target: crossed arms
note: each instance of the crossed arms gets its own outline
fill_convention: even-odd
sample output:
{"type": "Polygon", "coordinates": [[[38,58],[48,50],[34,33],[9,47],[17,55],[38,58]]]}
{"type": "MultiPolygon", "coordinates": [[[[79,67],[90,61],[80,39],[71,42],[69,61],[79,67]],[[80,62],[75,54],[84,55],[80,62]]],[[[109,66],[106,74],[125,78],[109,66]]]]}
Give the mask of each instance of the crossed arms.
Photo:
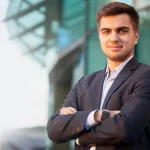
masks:
{"type": "MultiPolygon", "coordinates": [[[[103,121],[101,119],[103,110],[97,110],[93,112],[94,114],[94,116],[92,116],[94,120],[94,124],[93,125],[92,124],[90,128],[91,128],[96,125],[102,123],[103,121]]],[[[62,107],[60,110],[60,115],[72,115],[78,112],[77,111],[75,108],[71,107],[62,107]]],[[[109,111],[109,115],[110,113],[109,118],[110,118],[114,117],[116,114],[120,113],[120,111],[109,111]]],[[[79,141],[80,138],[80,137],[76,139],[76,144],[80,145],[80,139],[79,141]]],[[[95,144],[90,144],[93,145],[95,144]]]]}
{"type": "MultiPolygon", "coordinates": [[[[79,138],[79,142],[81,146],[85,146],[90,144],[103,145],[113,145],[117,144],[124,143],[124,144],[133,142],[143,133],[144,129],[148,124],[150,120],[150,81],[150,72],[146,73],[143,73],[139,80],[135,85],[135,83],[131,84],[131,91],[128,91],[129,93],[124,101],[124,103],[120,109],[120,113],[116,113],[112,111],[111,117],[105,120],[105,121],[94,126],[89,130],[86,129],[85,126],[88,115],[93,111],[91,110],[82,110],[81,107],[84,102],[85,108],[88,108],[88,103],[86,106],[86,101],[79,101],[79,94],[81,93],[79,87],[80,85],[78,84],[72,89],[68,95],[66,100],[61,109],[57,111],[55,115],[50,118],[47,126],[48,134],[50,139],[57,143],[61,143],[69,141],[73,139],[79,138]]],[[[119,101],[124,91],[120,90],[122,93],[116,93],[116,97],[112,97],[111,101],[119,101]]],[[[101,110],[98,111],[101,113],[101,110]]]]}

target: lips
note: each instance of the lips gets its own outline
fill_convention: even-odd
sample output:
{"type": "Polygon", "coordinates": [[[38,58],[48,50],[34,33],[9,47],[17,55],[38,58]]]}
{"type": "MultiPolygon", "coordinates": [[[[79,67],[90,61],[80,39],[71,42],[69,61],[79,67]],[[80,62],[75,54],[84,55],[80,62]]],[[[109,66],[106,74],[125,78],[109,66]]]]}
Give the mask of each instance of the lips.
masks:
{"type": "Polygon", "coordinates": [[[124,46],[116,45],[111,46],[113,45],[107,46],[108,50],[109,49],[113,52],[120,52],[123,47],[124,46]]]}
{"type": "Polygon", "coordinates": [[[118,45],[120,46],[116,45],[117,46],[112,45],[114,46],[106,46],[109,48],[122,48],[122,46],[118,45]]]}

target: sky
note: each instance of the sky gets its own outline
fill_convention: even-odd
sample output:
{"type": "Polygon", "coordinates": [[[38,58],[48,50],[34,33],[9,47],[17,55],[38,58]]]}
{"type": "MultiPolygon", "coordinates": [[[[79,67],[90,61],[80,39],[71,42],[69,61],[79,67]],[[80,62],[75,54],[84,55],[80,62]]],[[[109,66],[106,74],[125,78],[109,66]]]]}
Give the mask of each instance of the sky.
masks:
{"type": "Polygon", "coordinates": [[[22,56],[21,51],[18,46],[13,43],[13,41],[9,40],[9,35],[6,24],[2,21],[5,17],[8,4],[8,0],[1,0],[0,7],[0,131],[5,129],[5,130],[9,129],[25,127],[40,126],[46,125],[47,120],[48,104],[48,93],[49,89],[48,80],[48,74],[46,69],[41,67],[39,64],[27,56],[22,56]]]}

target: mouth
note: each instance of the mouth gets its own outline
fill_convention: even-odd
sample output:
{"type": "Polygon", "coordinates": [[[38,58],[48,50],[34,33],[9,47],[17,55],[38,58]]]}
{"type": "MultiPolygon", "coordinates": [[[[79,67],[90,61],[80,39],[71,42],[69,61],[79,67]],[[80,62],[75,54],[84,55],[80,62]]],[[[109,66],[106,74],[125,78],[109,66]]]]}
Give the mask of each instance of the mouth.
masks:
{"type": "Polygon", "coordinates": [[[123,46],[117,45],[113,45],[111,46],[112,45],[106,47],[114,51],[117,51],[123,48],[123,46]]]}
{"type": "Polygon", "coordinates": [[[106,47],[111,48],[122,48],[122,46],[120,45],[113,45],[111,46],[111,45],[106,47]]]}

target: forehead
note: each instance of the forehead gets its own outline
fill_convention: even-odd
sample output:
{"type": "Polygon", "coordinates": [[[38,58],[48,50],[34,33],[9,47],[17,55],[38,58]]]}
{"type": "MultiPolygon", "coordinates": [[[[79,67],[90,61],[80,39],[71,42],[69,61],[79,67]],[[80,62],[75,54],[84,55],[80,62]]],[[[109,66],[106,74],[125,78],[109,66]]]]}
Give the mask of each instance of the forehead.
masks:
{"type": "Polygon", "coordinates": [[[118,28],[122,26],[125,26],[129,28],[132,28],[131,20],[129,16],[130,15],[124,14],[118,14],[120,15],[105,16],[102,17],[100,21],[100,27],[99,25],[100,29],[103,28],[111,28],[109,29],[113,28],[111,29],[115,28],[118,28]]]}

